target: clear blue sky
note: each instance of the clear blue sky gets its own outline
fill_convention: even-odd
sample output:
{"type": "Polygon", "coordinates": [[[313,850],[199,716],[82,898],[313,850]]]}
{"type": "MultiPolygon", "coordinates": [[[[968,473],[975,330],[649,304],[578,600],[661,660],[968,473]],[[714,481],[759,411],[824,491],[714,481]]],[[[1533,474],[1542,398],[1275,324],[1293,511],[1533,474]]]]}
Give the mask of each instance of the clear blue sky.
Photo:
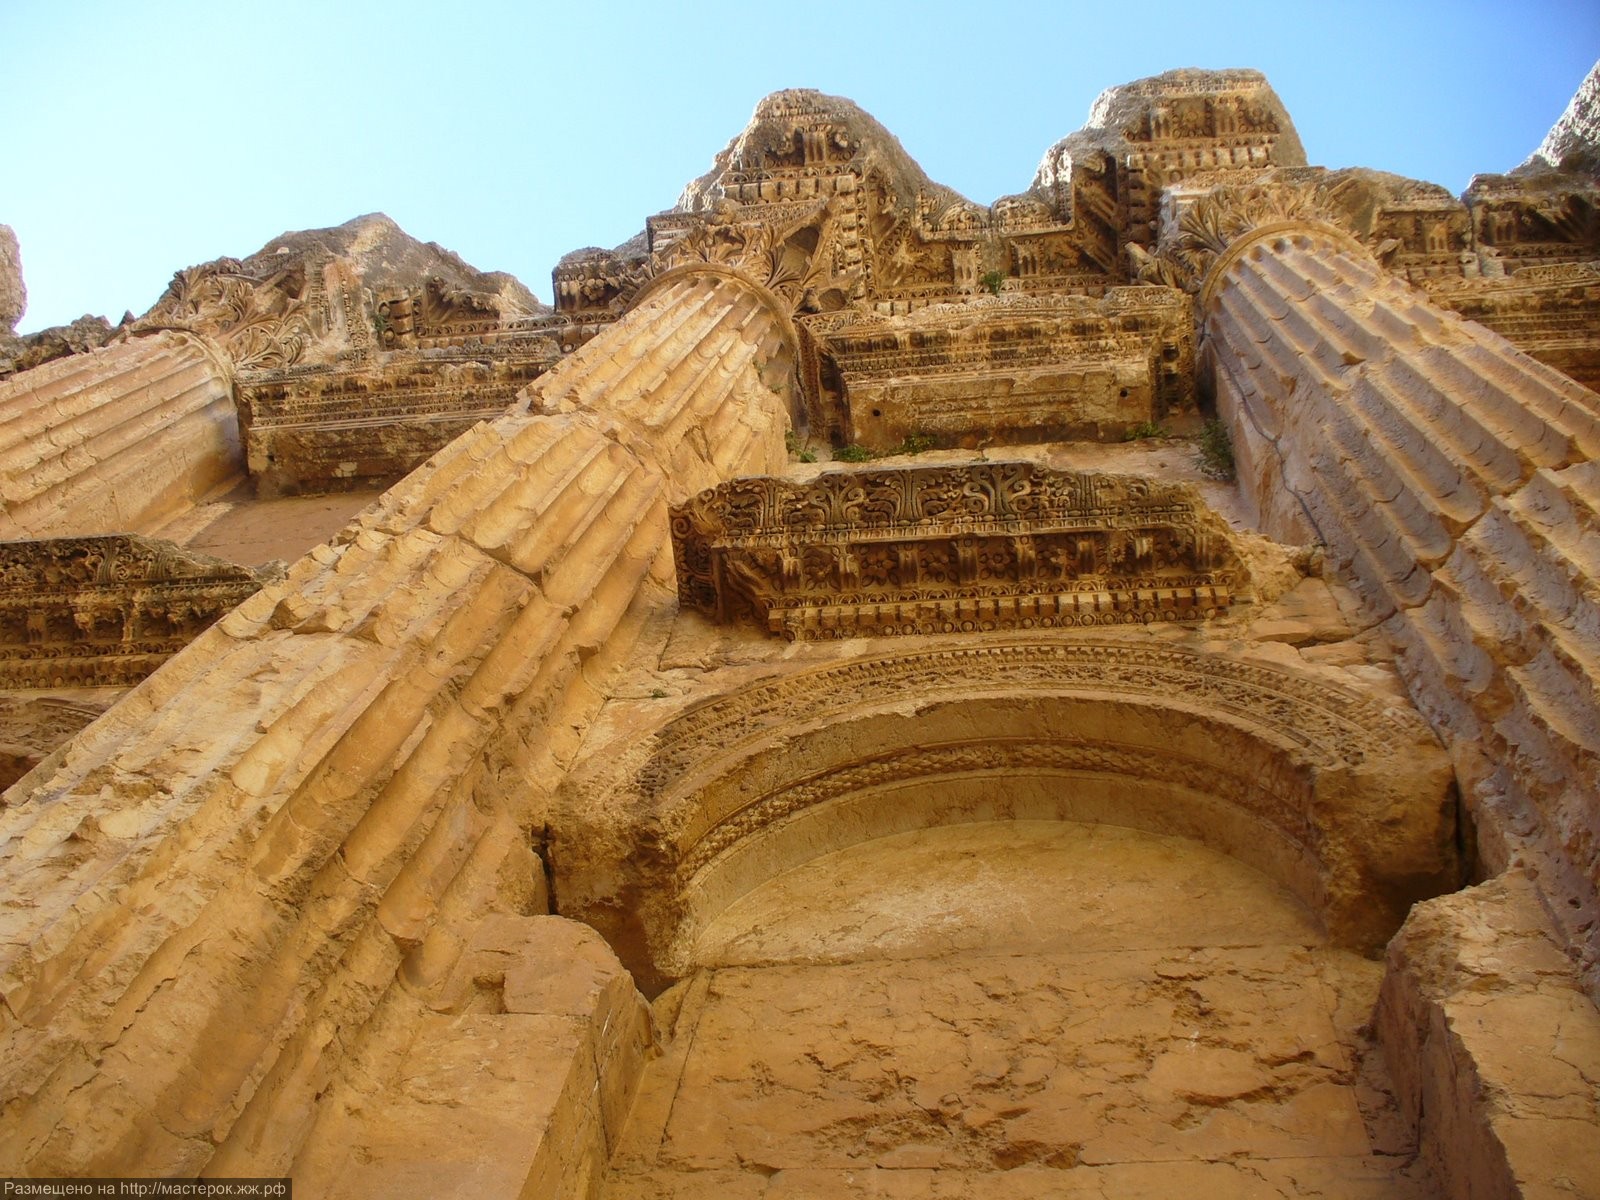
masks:
{"type": "Polygon", "coordinates": [[[178,268],[224,255],[247,256],[284,230],[335,225],[364,212],[385,211],[416,237],[441,243],[483,270],[509,270],[548,301],[550,267],[568,249],[622,242],[700,173],[769,90],[804,85],[851,97],[892,130],[932,177],[983,203],[1026,187],[1045,148],[1080,125],[1102,88],[1179,66],[1261,68],[1291,111],[1313,164],[1373,166],[1463,189],[1474,172],[1510,170],[1534,149],[1600,53],[1598,0],[1453,0],[1449,3],[1086,3],[983,0],[971,3],[605,3],[341,3],[337,0],[0,0],[0,77],[6,126],[0,172],[0,220],[18,231],[30,301],[24,332],[88,313],[143,312],[178,268]]]}

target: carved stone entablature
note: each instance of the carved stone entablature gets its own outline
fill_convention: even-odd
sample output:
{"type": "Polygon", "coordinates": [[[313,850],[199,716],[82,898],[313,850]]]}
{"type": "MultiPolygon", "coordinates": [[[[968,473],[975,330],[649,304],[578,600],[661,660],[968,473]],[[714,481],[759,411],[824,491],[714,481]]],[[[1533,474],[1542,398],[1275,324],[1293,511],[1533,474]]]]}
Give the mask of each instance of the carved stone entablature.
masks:
{"type": "Polygon", "coordinates": [[[697,260],[733,267],[788,300],[796,313],[834,312],[859,300],[909,308],[984,292],[1095,294],[1130,279],[1124,246],[1153,244],[1162,188],[1200,175],[1230,180],[1305,161],[1287,114],[1258,72],[1178,72],[1107,93],[1090,116],[1093,127],[1056,147],[1031,190],[983,207],[930,180],[879,123],[846,100],[806,91],[776,93],[762,101],[747,128],[717,157],[711,171],[688,185],[675,210],[650,218],[643,235],[611,251],[587,250],[567,256],[553,274],[558,311],[573,315],[614,315],[629,308],[642,285],[661,273],[697,260]]]}
{"type": "Polygon", "coordinates": [[[533,381],[561,357],[561,348],[552,337],[536,336],[467,348],[389,352],[371,365],[345,369],[325,368],[245,373],[238,378],[237,393],[247,466],[261,496],[332,492],[392,484],[476,422],[503,414],[519,390],[533,381]]]}
{"type": "Polygon", "coordinates": [[[1428,289],[1483,278],[1498,278],[1524,267],[1588,261],[1600,254],[1600,184],[1574,176],[1548,175],[1528,179],[1499,176],[1477,176],[1463,203],[1436,185],[1365,169],[1296,168],[1263,172],[1249,182],[1168,188],[1163,197],[1159,245],[1153,254],[1134,244],[1127,247],[1132,271],[1140,280],[1195,290],[1217,256],[1237,238],[1262,226],[1290,221],[1313,222],[1337,228],[1365,246],[1389,271],[1428,289]]]}
{"type": "Polygon", "coordinates": [[[695,261],[731,266],[789,301],[795,311],[835,311],[850,301],[904,284],[951,296],[954,276],[949,248],[930,245],[920,232],[925,213],[967,203],[950,189],[931,182],[888,131],[850,101],[807,90],[774,93],[761,102],[746,129],[717,155],[711,171],[688,185],[674,210],[650,218],[644,234],[611,251],[592,249],[569,255],[556,269],[553,282],[558,311],[571,314],[624,311],[648,279],[695,261]]]}
{"type": "Polygon", "coordinates": [[[1219,185],[1202,192],[1170,189],[1163,200],[1160,244],[1153,255],[1134,245],[1127,247],[1133,272],[1139,280],[1196,291],[1218,257],[1239,238],[1267,227],[1293,223],[1322,225],[1341,231],[1402,277],[1418,282],[1441,275],[1460,277],[1462,256],[1470,250],[1471,232],[1465,207],[1438,186],[1362,169],[1331,172],[1316,167],[1267,172],[1248,183],[1219,185]]]}
{"type": "Polygon", "coordinates": [[[1477,271],[1468,270],[1466,274],[1508,274],[1526,267],[1548,266],[1600,258],[1600,179],[1552,171],[1536,172],[1526,174],[1475,176],[1463,198],[1471,214],[1474,247],[1482,260],[1477,271]]]}
{"type": "Polygon", "coordinates": [[[1148,246],[1154,244],[1163,189],[1189,185],[1199,176],[1252,177],[1268,168],[1304,166],[1306,159],[1289,114],[1260,72],[1179,70],[1106,90],[1093,104],[1085,128],[1052,145],[1040,162],[1031,191],[1047,200],[1062,219],[1072,219],[1086,248],[1094,247],[1111,268],[1122,256],[1126,245],[1148,246]]]}
{"type": "MultiPolygon", "coordinates": [[[[295,260],[274,271],[229,257],[178,271],[159,302],[131,328],[135,335],[171,328],[198,334],[221,346],[239,369],[285,368],[307,360],[309,351],[334,328],[334,316],[325,273],[339,274],[333,259],[295,260]]],[[[370,348],[371,335],[363,318],[345,322],[354,334],[351,347],[362,352],[370,348]]]]}
{"type": "Polygon", "coordinates": [[[1435,302],[1495,331],[1520,349],[1592,389],[1600,392],[1600,260],[1525,267],[1500,277],[1485,276],[1431,281],[1423,288],[1435,302]]]}
{"type": "Polygon", "coordinates": [[[593,248],[570,253],[559,262],[552,273],[552,284],[557,311],[561,313],[604,314],[606,319],[612,319],[624,312],[640,286],[651,277],[651,263],[647,256],[639,255],[628,257],[619,252],[593,248]]]}
{"type": "Polygon", "coordinates": [[[1094,229],[1058,219],[1048,204],[1036,195],[1004,196],[988,209],[956,197],[926,196],[919,201],[916,222],[897,228],[875,243],[873,298],[906,308],[988,291],[1069,292],[1103,290],[1107,283],[1122,282],[1115,241],[1097,241],[1094,229]]]}
{"type": "Polygon", "coordinates": [[[582,320],[599,313],[611,320],[634,304],[649,282],[682,267],[710,264],[735,270],[782,298],[792,311],[834,311],[865,292],[872,273],[854,176],[841,175],[836,178],[837,192],[825,200],[747,206],[724,198],[703,211],[666,213],[650,218],[642,243],[612,251],[587,251],[568,256],[554,271],[553,281],[559,312],[582,320]]]}
{"type": "Polygon", "coordinates": [[[201,335],[224,352],[238,370],[271,370],[310,365],[364,363],[377,350],[423,346],[434,340],[491,337],[508,322],[549,312],[519,282],[504,274],[478,272],[438,245],[418,242],[381,214],[370,214],[334,228],[283,234],[248,259],[223,258],[178,272],[159,302],[129,329],[135,335],[171,328],[201,335]]]}
{"type": "Polygon", "coordinates": [[[804,484],[765,476],[740,479],[709,489],[671,512],[680,601],[726,622],[750,616],[789,640],[1199,620],[1221,614],[1249,588],[1248,573],[1224,525],[1187,487],[1113,475],[1057,471],[1024,462],[830,472],[804,484]]]}
{"type": "Polygon", "coordinates": [[[493,339],[503,328],[502,298],[497,294],[460,287],[437,275],[428,278],[421,287],[379,299],[375,306],[375,324],[382,349],[390,349],[445,344],[460,344],[466,340],[493,339]]]}
{"type": "Polygon", "coordinates": [[[901,316],[818,316],[804,321],[816,357],[806,363],[813,432],[841,443],[853,442],[886,451],[912,435],[950,446],[1075,438],[1120,439],[1130,426],[1161,417],[1193,400],[1193,316],[1183,294],[1166,288],[1109,288],[1101,300],[1081,295],[1008,294],[922,308],[901,316]]]}
{"type": "Polygon", "coordinates": [[[23,688],[125,686],[138,682],[271,578],[271,572],[251,570],[185,550],[171,543],[130,535],[114,535],[0,543],[0,686],[23,688]]]}
{"type": "Polygon", "coordinates": [[[950,191],[932,183],[889,131],[852,101],[809,89],[790,89],[770,94],[759,102],[748,124],[715,158],[711,170],[686,186],[676,207],[683,212],[703,211],[719,200],[755,205],[821,198],[835,194],[842,187],[854,187],[871,178],[884,189],[887,206],[907,210],[924,190],[950,191]],[[845,176],[853,177],[848,185],[837,182],[845,176]]]}

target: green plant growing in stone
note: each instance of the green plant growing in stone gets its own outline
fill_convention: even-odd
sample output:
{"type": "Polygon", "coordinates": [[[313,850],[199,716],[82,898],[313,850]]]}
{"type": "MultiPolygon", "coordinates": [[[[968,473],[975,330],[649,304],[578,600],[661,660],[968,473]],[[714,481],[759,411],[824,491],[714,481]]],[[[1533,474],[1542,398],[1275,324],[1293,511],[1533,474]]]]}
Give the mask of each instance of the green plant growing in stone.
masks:
{"type": "Polygon", "coordinates": [[[857,463],[869,461],[874,457],[873,452],[865,447],[858,444],[851,444],[840,448],[834,452],[834,460],[839,461],[857,463]]]}
{"type": "Polygon", "coordinates": [[[1229,481],[1235,478],[1236,471],[1232,445],[1227,427],[1223,421],[1217,418],[1212,418],[1206,422],[1198,438],[1199,463],[1201,472],[1209,477],[1229,481]]]}
{"type": "Polygon", "coordinates": [[[785,438],[787,452],[796,460],[802,463],[814,463],[818,460],[816,453],[800,440],[793,429],[786,431],[785,438]]]}
{"type": "Polygon", "coordinates": [[[899,445],[885,452],[883,456],[898,455],[916,455],[935,448],[935,439],[931,436],[920,432],[907,435],[899,445]]]}
{"type": "Polygon", "coordinates": [[[1141,440],[1165,438],[1168,432],[1157,423],[1150,421],[1145,421],[1129,427],[1124,435],[1123,440],[1129,442],[1141,440]]]}
{"type": "Polygon", "coordinates": [[[998,296],[1004,287],[1005,277],[1001,272],[994,270],[986,273],[980,277],[980,281],[985,288],[989,290],[991,294],[998,296]]]}

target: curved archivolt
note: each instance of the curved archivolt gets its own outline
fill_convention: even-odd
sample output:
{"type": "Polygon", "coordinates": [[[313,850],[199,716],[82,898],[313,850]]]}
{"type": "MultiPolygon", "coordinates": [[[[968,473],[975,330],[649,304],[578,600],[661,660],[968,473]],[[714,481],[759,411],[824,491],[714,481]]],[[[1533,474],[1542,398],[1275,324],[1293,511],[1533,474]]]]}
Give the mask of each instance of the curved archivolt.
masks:
{"type": "Polygon", "coordinates": [[[1310,670],[1243,653],[1198,651],[1147,641],[1033,640],[867,656],[715,690],[650,730],[601,748],[575,775],[551,829],[551,857],[560,909],[600,927],[647,987],[686,971],[700,931],[729,905],[783,871],[848,845],[917,828],[1000,819],[1096,822],[1190,837],[1249,864],[1287,886],[1318,915],[1332,941],[1366,949],[1383,944],[1415,900],[1458,884],[1454,790],[1445,756],[1417,716],[1310,670]]]}

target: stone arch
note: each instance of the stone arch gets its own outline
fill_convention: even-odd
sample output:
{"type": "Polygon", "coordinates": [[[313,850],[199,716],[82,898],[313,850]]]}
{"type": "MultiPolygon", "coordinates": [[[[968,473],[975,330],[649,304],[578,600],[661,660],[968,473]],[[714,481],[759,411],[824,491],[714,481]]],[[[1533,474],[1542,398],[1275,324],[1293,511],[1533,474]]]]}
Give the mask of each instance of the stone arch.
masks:
{"type": "Polygon", "coordinates": [[[1261,869],[1300,896],[1338,944],[1374,951],[1395,931],[1413,901],[1459,884],[1455,795],[1449,765],[1428,728],[1403,702],[1383,703],[1323,672],[1254,652],[1194,649],[1156,639],[1033,638],[883,651],[743,681],[727,677],[665,718],[649,724],[640,712],[618,716],[631,731],[600,747],[575,771],[552,817],[549,849],[557,906],[603,931],[648,991],[685,970],[696,933],[723,908],[768,878],[832,849],[921,826],[1009,817],[1096,821],[1192,837],[1261,869]]]}

